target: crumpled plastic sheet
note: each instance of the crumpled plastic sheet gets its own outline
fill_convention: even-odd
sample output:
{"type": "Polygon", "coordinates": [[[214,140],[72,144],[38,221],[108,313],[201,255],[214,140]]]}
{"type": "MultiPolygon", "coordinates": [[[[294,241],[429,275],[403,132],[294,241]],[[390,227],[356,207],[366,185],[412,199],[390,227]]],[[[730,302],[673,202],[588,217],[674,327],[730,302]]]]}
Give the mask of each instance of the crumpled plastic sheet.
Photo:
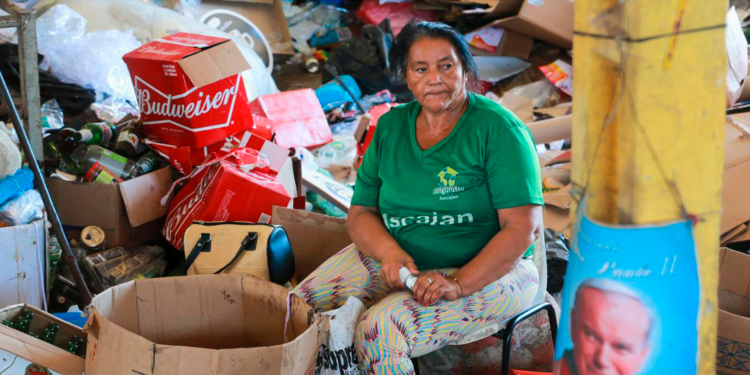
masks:
{"type": "Polygon", "coordinates": [[[103,30],[86,33],[87,20],[65,4],[59,4],[52,7],[37,20],[38,51],[45,57],[40,68],[48,70],[63,82],[75,84],[95,90],[98,100],[103,99],[107,95],[135,102],[136,98],[127,67],[121,57],[141,45],[131,31],[103,30]]]}
{"type": "Polygon", "coordinates": [[[238,36],[233,36],[171,10],[152,4],[131,0],[42,0],[38,6],[39,10],[52,4],[65,4],[88,20],[88,30],[130,30],[140,43],[146,43],[159,38],[179,32],[185,32],[233,39],[238,46],[243,55],[252,68],[242,73],[249,101],[261,96],[278,92],[278,89],[263,61],[248,43],[238,36]]]}
{"type": "Polygon", "coordinates": [[[114,97],[110,97],[101,102],[92,103],[90,107],[96,114],[100,120],[112,123],[119,123],[125,116],[130,115],[137,117],[139,116],[139,111],[126,101],[122,99],[114,97]]]}
{"type": "Polygon", "coordinates": [[[28,190],[16,198],[11,200],[0,206],[0,227],[3,227],[28,224],[34,221],[44,218],[44,203],[38,191],[34,190],[28,190]]]}

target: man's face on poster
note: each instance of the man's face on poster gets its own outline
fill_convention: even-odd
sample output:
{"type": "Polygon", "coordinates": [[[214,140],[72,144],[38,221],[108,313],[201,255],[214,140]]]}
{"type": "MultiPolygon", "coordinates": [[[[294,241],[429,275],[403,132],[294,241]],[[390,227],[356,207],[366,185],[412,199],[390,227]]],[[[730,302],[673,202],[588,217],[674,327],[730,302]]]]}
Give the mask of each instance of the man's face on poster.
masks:
{"type": "Polygon", "coordinates": [[[633,375],[639,372],[648,356],[651,347],[649,339],[652,322],[649,312],[641,302],[629,296],[604,291],[590,287],[584,287],[577,297],[574,310],[571,316],[572,339],[574,346],[572,353],[574,362],[579,375],[633,375]]]}

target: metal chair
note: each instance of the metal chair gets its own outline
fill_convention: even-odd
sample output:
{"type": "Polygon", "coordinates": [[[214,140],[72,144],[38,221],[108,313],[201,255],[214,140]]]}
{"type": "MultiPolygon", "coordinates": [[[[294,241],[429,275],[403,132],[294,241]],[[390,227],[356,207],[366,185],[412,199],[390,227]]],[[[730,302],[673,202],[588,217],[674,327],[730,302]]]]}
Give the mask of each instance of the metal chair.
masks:
{"type": "Polygon", "coordinates": [[[502,362],[500,375],[508,375],[509,373],[512,334],[517,325],[544,310],[547,312],[548,317],[550,324],[550,328],[553,344],[556,340],[557,332],[557,322],[555,310],[550,303],[545,302],[529,309],[515,316],[508,321],[506,327],[492,336],[496,337],[502,340],[503,345],[502,350],[502,362]]]}

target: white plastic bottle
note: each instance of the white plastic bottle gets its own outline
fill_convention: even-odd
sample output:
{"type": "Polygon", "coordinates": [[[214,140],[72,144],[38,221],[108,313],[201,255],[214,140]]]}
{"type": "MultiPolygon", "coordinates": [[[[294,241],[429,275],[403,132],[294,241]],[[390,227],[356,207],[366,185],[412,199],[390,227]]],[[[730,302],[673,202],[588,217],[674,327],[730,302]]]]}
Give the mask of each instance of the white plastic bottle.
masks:
{"type": "Polygon", "coordinates": [[[400,279],[402,282],[408,289],[413,290],[413,286],[417,280],[417,276],[413,275],[409,269],[405,267],[401,267],[399,270],[399,275],[400,279]]]}

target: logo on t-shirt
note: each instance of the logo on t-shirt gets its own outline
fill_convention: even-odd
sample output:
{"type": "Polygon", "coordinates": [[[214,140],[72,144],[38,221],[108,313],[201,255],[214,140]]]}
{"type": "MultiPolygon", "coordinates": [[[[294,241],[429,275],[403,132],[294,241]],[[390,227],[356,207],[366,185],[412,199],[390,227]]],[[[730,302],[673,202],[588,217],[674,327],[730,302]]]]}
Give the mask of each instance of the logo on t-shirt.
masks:
{"type": "Polygon", "coordinates": [[[438,187],[433,190],[433,195],[441,195],[440,200],[448,200],[457,199],[459,195],[444,196],[464,191],[464,187],[457,186],[457,180],[459,173],[454,169],[448,166],[441,170],[437,175],[439,179],[438,183],[438,187]]]}

